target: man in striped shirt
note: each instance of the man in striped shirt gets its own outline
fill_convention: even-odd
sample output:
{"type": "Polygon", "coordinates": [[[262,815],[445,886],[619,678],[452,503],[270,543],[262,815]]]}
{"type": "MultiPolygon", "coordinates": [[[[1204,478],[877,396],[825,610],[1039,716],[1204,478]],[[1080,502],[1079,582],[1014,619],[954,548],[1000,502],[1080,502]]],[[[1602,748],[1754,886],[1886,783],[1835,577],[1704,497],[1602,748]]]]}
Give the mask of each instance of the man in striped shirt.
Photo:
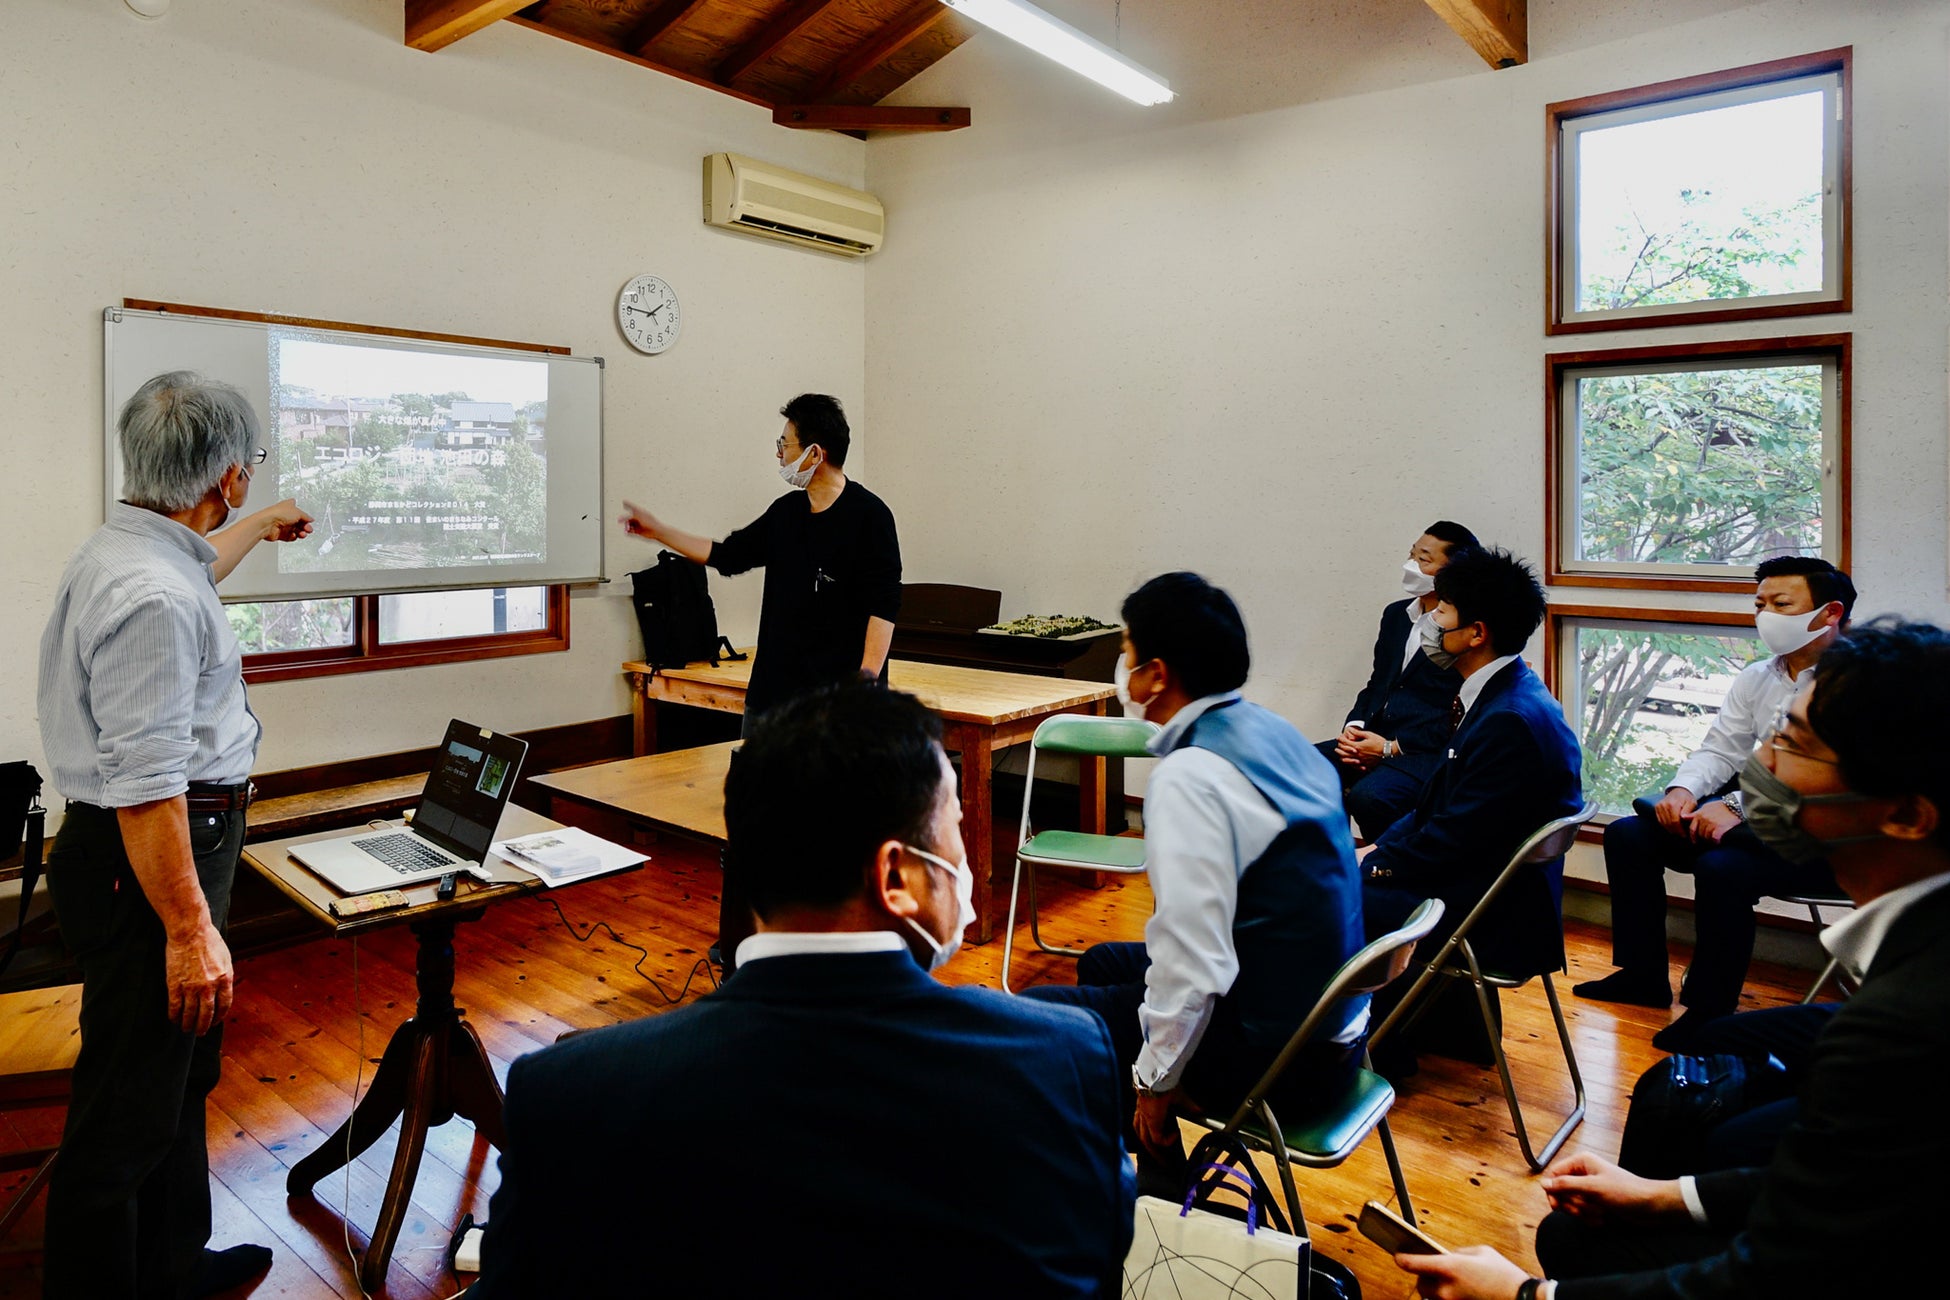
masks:
{"type": "Polygon", "coordinates": [[[69,561],[41,644],[38,703],[44,753],[67,807],[48,865],[48,885],[63,935],[82,971],[81,1047],[45,1224],[46,1297],[201,1296],[234,1286],[268,1266],[271,1252],[260,1245],[208,1251],[211,1224],[203,1102],[219,1076],[221,1024],[231,1001],[232,963],[222,933],[243,837],[251,767],[261,729],[246,702],[240,652],[214,588],[260,540],[294,541],[310,533],[311,517],[289,499],[223,528],[245,500],[255,466],[264,460],[257,417],[241,392],[183,371],[152,378],[131,397],[118,418],[125,496],[69,561]]]}

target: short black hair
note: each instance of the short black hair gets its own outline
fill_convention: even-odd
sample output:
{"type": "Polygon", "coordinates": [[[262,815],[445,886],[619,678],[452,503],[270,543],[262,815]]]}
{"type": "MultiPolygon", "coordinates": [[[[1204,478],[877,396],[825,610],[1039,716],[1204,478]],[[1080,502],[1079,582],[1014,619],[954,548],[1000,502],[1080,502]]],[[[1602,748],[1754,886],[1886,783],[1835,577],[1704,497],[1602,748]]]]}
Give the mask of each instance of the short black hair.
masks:
{"type": "Polygon", "coordinates": [[[1230,596],[1195,573],[1179,571],[1152,578],[1123,601],[1121,616],[1140,664],[1153,659],[1162,660],[1193,699],[1241,688],[1249,673],[1250,661],[1246,632],[1239,610],[1230,596]]]}
{"type": "Polygon", "coordinates": [[[1433,537],[1445,544],[1451,556],[1459,550],[1476,548],[1480,545],[1473,531],[1460,524],[1449,520],[1438,520],[1424,530],[1424,535],[1433,537]]]}
{"type": "Polygon", "coordinates": [[[1800,576],[1805,578],[1816,607],[1836,602],[1842,603],[1844,623],[1850,618],[1858,595],[1850,576],[1825,559],[1809,556],[1777,556],[1761,562],[1755,570],[1756,583],[1771,577],[1800,576]]]}
{"type": "Polygon", "coordinates": [[[725,784],[726,855],[747,882],[752,906],[762,918],[781,906],[838,907],[862,892],[865,869],[882,843],[892,839],[931,849],[932,819],[942,782],[940,719],[915,697],[862,681],[821,687],[754,717],[746,742],[734,753],[725,784]]]}
{"type": "Polygon", "coordinates": [[[1453,555],[1445,567],[1435,575],[1435,595],[1458,610],[1460,627],[1483,622],[1497,657],[1519,653],[1544,618],[1547,607],[1545,592],[1532,567],[1506,549],[1473,547],[1453,555]]]}
{"type": "Polygon", "coordinates": [[[795,397],[780,409],[780,414],[793,423],[802,448],[817,445],[823,449],[827,460],[839,468],[844,465],[850,444],[850,429],[839,399],[828,395],[808,393],[795,397]]]}
{"type": "Polygon", "coordinates": [[[1950,630],[1884,615],[1838,638],[1819,658],[1808,720],[1816,734],[1837,754],[1843,778],[1854,792],[1874,796],[1920,795],[1929,799],[1939,812],[1938,840],[1950,845],[1950,765],[1942,761],[1943,738],[1950,733],[1950,630]]]}

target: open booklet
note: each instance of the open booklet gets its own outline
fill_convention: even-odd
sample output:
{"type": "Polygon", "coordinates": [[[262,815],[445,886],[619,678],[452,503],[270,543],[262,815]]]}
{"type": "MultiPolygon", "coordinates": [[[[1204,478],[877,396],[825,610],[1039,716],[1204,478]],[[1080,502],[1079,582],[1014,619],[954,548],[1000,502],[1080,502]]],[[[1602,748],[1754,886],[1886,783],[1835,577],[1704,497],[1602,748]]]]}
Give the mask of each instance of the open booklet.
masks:
{"type": "Polygon", "coordinates": [[[577,828],[564,828],[498,842],[493,845],[493,850],[514,864],[534,874],[551,888],[639,864],[648,860],[648,855],[597,837],[577,828]]]}

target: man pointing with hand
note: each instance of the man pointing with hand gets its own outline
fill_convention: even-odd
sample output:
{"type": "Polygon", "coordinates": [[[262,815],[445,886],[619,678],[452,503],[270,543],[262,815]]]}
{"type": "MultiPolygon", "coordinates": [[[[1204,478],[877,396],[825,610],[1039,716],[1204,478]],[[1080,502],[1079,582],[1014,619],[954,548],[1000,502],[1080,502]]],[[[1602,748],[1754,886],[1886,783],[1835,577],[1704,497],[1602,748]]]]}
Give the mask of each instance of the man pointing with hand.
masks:
{"type": "Polygon", "coordinates": [[[289,499],[223,528],[244,502],[255,468],[264,459],[257,416],[241,392],[186,371],[150,379],[125,404],[118,423],[125,496],[73,557],[64,573],[41,645],[38,702],[44,751],[67,809],[48,862],[47,883],[64,939],[82,970],[81,1048],[46,1215],[45,1297],[203,1296],[233,1287],[269,1266],[270,1250],[253,1244],[213,1253],[204,1105],[220,1070],[220,1026],[231,1005],[233,970],[222,932],[242,843],[259,726],[245,699],[241,652],[214,588],[260,540],[297,541],[311,532],[311,517],[289,499]]]}

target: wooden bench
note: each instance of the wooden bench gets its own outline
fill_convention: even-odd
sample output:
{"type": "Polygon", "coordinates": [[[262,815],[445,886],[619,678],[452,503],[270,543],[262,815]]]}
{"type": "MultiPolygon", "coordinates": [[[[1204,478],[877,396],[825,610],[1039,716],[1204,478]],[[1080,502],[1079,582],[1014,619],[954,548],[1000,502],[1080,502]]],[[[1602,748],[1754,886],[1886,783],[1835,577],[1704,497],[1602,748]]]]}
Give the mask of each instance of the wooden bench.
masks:
{"type": "Polygon", "coordinates": [[[254,842],[284,838],[315,832],[350,828],[374,819],[396,817],[418,803],[427,779],[423,772],[257,800],[252,806],[247,817],[247,840],[254,842]]]}

